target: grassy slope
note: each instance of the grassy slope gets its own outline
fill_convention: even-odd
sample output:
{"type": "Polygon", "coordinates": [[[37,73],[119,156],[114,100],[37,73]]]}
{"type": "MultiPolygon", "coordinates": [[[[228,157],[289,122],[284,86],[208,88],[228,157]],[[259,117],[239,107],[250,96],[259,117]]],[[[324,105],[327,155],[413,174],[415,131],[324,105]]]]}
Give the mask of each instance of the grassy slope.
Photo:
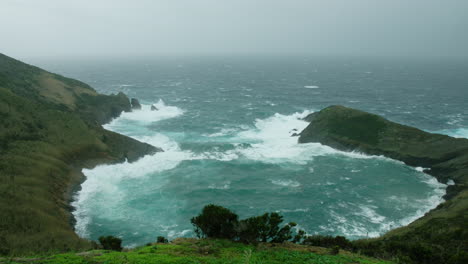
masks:
{"type": "Polygon", "coordinates": [[[134,160],[141,155],[157,151],[154,147],[103,129],[99,124],[109,120],[124,111],[130,111],[129,99],[123,94],[111,96],[99,95],[89,86],[80,82],[47,72],[0,54],[0,236],[0,254],[10,254],[15,255],[39,252],[85,249],[90,247],[89,242],[78,238],[72,229],[69,202],[71,188],[83,180],[81,167],[91,167],[103,162],[117,162],[125,159],[134,160]]]}
{"type": "MultiPolygon", "coordinates": [[[[229,263],[233,263],[243,264],[248,263],[255,264],[260,263],[295,264],[299,263],[334,264],[356,263],[369,264],[389,264],[390,262],[383,261],[361,256],[342,251],[337,255],[329,255],[327,249],[307,246],[302,246],[291,244],[276,245],[270,244],[261,244],[257,246],[247,245],[221,240],[178,239],[170,244],[155,244],[139,248],[126,252],[94,251],[76,254],[72,253],[50,256],[33,258],[35,263],[51,264],[60,263],[74,264],[89,263],[104,263],[108,264],[127,263],[138,263],[145,264],[156,263],[160,264],[167,263],[184,263],[188,264],[205,263],[220,264],[229,263]]],[[[3,260],[8,263],[24,263],[26,259],[7,260],[3,260]]]]}
{"type": "Polygon", "coordinates": [[[408,226],[391,231],[380,238],[362,242],[362,246],[369,247],[368,253],[378,254],[383,251],[390,251],[400,246],[400,251],[413,251],[417,247],[420,252],[427,249],[426,256],[418,256],[418,258],[426,258],[440,264],[451,256],[468,252],[468,140],[451,138],[447,136],[428,133],[414,128],[394,123],[376,115],[340,106],[333,106],[311,115],[306,119],[312,123],[301,133],[299,141],[303,143],[310,142],[319,142],[343,150],[355,150],[377,155],[383,155],[400,160],[410,165],[428,168],[427,172],[443,182],[451,179],[455,181],[455,185],[449,187],[447,197],[448,201],[439,206],[408,226]]]}

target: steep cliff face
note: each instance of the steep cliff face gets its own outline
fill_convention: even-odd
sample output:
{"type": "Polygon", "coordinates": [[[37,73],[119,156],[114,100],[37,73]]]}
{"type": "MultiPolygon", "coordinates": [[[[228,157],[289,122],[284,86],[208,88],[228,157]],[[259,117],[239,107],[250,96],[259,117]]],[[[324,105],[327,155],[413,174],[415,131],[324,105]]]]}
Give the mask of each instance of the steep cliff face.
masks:
{"type": "Polygon", "coordinates": [[[441,248],[441,254],[451,255],[462,250],[468,251],[468,139],[458,139],[443,135],[428,133],[415,128],[394,123],[379,116],[361,111],[341,106],[332,106],[305,117],[310,123],[300,134],[299,143],[317,142],[345,151],[357,151],[373,155],[384,155],[391,158],[402,161],[409,165],[427,168],[425,172],[436,177],[439,181],[446,183],[451,179],[456,183],[448,187],[446,197],[447,201],[408,226],[394,230],[373,242],[388,244],[403,241],[430,247],[441,248]]]}
{"type": "Polygon", "coordinates": [[[152,146],[104,129],[100,125],[115,118],[123,111],[131,111],[130,101],[124,94],[112,95],[101,95],[84,83],[45,71],[0,54],[0,246],[0,254],[18,254],[49,251],[60,251],[72,249],[81,249],[89,247],[89,242],[78,238],[73,230],[69,205],[71,190],[83,180],[81,168],[94,166],[101,163],[119,162],[126,159],[133,161],[144,155],[156,152],[161,150],[152,146]]]}

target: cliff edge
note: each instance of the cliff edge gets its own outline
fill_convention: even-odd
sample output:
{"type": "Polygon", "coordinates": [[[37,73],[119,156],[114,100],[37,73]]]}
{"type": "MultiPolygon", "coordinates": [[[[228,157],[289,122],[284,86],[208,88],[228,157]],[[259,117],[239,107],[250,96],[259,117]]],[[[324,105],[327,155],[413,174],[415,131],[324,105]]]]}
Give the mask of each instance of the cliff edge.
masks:
{"type": "MultiPolygon", "coordinates": [[[[304,118],[310,123],[300,134],[299,143],[317,142],[344,151],[356,151],[372,155],[383,155],[403,162],[411,166],[416,166],[426,168],[424,172],[437,178],[440,182],[448,183],[451,179],[454,183],[447,188],[446,201],[419,219],[407,226],[392,230],[380,238],[364,242],[371,252],[381,252],[397,248],[402,251],[410,251],[411,246],[425,247],[437,250],[441,256],[452,256],[468,251],[468,139],[458,139],[443,135],[429,133],[415,128],[395,123],[376,115],[342,106],[331,106],[304,118]],[[402,245],[400,249],[397,245],[402,245]]],[[[439,263],[434,259],[435,263],[439,263]]]]}
{"type": "Polygon", "coordinates": [[[90,242],[79,238],[73,230],[70,203],[72,190],[85,179],[80,170],[84,167],[91,168],[99,164],[121,162],[125,160],[134,161],[146,154],[154,153],[162,150],[122,135],[103,129],[101,125],[120,115],[121,111],[131,111],[130,99],[121,93],[114,95],[101,95],[88,85],[76,80],[70,79],[21,62],[0,53],[0,247],[0,255],[19,255],[40,252],[90,249],[90,242]]]}

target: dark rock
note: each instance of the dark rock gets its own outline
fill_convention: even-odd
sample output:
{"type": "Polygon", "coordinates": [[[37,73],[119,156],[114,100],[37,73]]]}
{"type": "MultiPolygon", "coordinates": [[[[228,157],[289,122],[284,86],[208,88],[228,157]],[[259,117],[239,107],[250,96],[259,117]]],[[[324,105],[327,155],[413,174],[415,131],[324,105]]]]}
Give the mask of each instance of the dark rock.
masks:
{"type": "Polygon", "coordinates": [[[131,104],[132,110],[140,110],[142,108],[140,102],[139,103],[138,99],[134,98],[131,99],[131,104]]]}
{"type": "Polygon", "coordinates": [[[301,135],[297,133],[296,133],[294,133],[290,136],[293,137],[297,137],[301,135]]]}
{"type": "Polygon", "coordinates": [[[460,170],[468,172],[468,140],[450,137],[445,135],[433,134],[411,127],[395,123],[373,114],[341,106],[332,106],[313,114],[312,122],[300,133],[299,143],[318,142],[340,150],[349,151],[358,151],[373,155],[381,155],[402,161],[408,165],[429,168],[428,173],[434,176],[441,182],[445,183],[448,179],[452,179],[456,182],[463,183],[468,183],[468,173],[458,173],[460,170]]]}
{"type": "Polygon", "coordinates": [[[159,110],[155,105],[151,105],[151,111],[158,111],[159,110]]]}

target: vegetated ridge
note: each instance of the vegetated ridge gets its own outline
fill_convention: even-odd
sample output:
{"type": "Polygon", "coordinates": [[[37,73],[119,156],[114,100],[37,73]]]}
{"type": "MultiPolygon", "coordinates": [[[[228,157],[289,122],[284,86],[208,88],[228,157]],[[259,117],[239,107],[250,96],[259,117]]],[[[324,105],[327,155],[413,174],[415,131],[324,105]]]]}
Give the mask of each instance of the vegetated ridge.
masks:
{"type": "Polygon", "coordinates": [[[418,262],[423,263],[452,263],[451,259],[456,258],[455,262],[468,259],[468,139],[458,139],[443,135],[428,133],[415,128],[395,123],[376,115],[342,106],[331,106],[304,118],[311,123],[300,133],[299,143],[318,142],[343,151],[356,151],[374,155],[381,155],[402,161],[411,166],[417,166],[425,168],[424,172],[433,176],[443,184],[453,180],[453,185],[448,186],[444,202],[421,218],[407,226],[392,230],[380,238],[360,241],[361,252],[376,256],[387,257],[398,252],[409,255],[416,250],[420,251],[424,257],[420,256],[418,262]]]}
{"type": "Polygon", "coordinates": [[[90,168],[102,163],[122,162],[126,159],[134,161],[143,155],[160,151],[160,149],[119,134],[103,129],[101,125],[120,115],[121,111],[131,111],[130,100],[122,93],[115,95],[101,95],[85,83],[45,71],[0,54],[0,255],[14,255],[38,252],[76,250],[90,248],[90,242],[80,238],[74,233],[69,204],[74,187],[78,186],[85,179],[80,170],[85,167],[90,168]]]}

